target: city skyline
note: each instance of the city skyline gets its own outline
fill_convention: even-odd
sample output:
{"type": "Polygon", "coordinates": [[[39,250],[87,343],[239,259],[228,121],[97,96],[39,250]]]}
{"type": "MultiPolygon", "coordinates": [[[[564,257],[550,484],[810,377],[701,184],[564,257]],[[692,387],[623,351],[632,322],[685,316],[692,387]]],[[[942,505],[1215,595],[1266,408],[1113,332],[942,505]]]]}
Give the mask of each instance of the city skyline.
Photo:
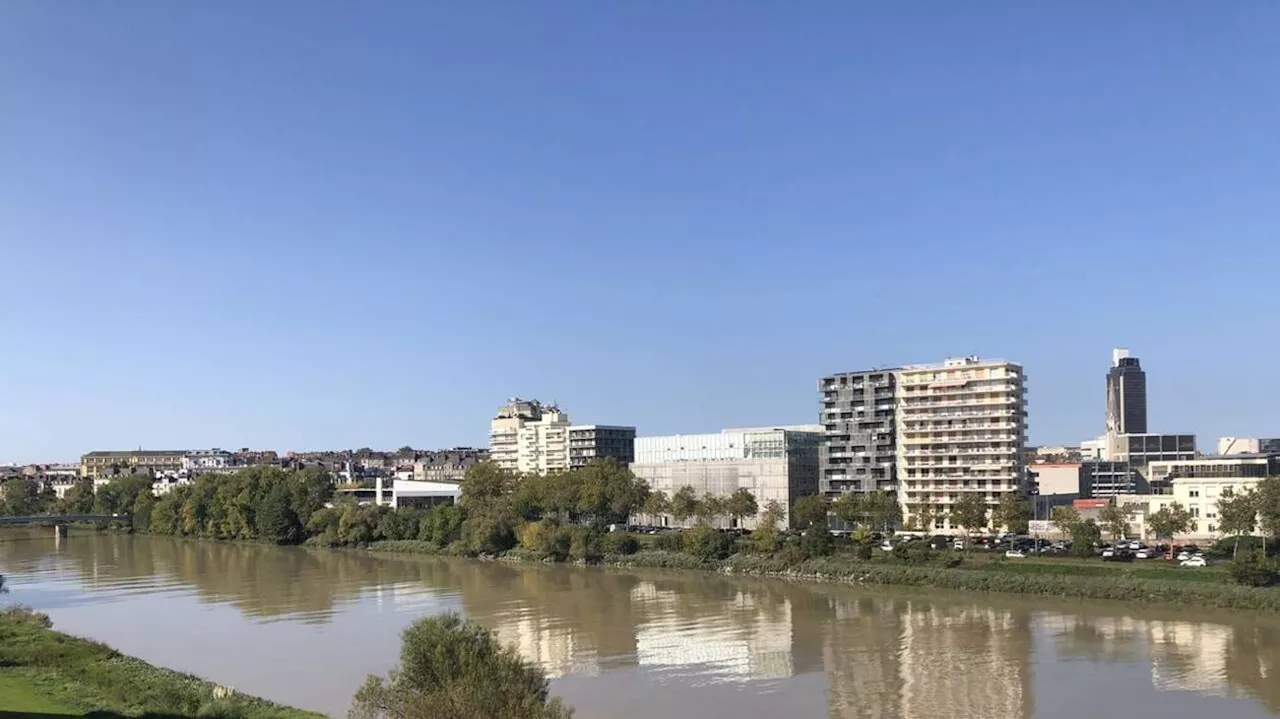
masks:
{"type": "MultiPolygon", "coordinates": [[[[243,444],[204,441],[186,445],[163,446],[143,443],[115,447],[97,446],[82,448],[69,457],[10,459],[0,456],[0,465],[14,465],[56,463],[74,463],[86,452],[108,449],[114,450],[143,449],[188,450],[214,448],[239,448],[304,453],[308,452],[353,450],[366,447],[379,451],[393,451],[399,447],[408,446],[418,450],[441,450],[453,448],[487,448],[491,439],[489,426],[493,413],[491,407],[487,414],[470,422],[481,428],[471,441],[448,443],[421,440],[390,443],[352,443],[330,446],[279,447],[266,444],[243,444]]],[[[1034,438],[1038,415],[1035,404],[1029,400],[1029,428],[1027,446],[1075,446],[1095,438],[1100,428],[1106,429],[1109,419],[1110,390],[1100,391],[1096,385],[1098,376],[1108,377],[1117,360],[1094,371],[1094,397],[1098,406],[1094,424],[1076,436],[1063,438],[1058,441],[1038,441],[1034,438]]],[[[746,422],[727,417],[722,426],[780,426],[790,424],[821,424],[823,416],[822,401],[814,401],[813,416],[803,420],[796,417],[794,422],[778,421],[746,422]]],[[[1196,435],[1203,444],[1198,450],[1206,454],[1214,453],[1216,438],[1236,436],[1269,436],[1270,424],[1233,435],[1225,433],[1211,434],[1185,433],[1196,435]]],[[[651,436],[699,434],[720,429],[690,428],[686,431],[650,432],[637,425],[637,436],[651,436]]],[[[875,369],[847,370],[835,374],[887,372],[913,363],[887,364],[875,369]]],[[[1029,372],[1028,395],[1035,398],[1036,376],[1029,372]]],[[[1150,394],[1157,396],[1156,407],[1160,406],[1158,390],[1150,394]]],[[[1129,352],[1124,348],[1117,348],[1113,352],[1129,352]]],[[[538,398],[528,395],[529,401],[537,402],[538,398]]],[[[823,378],[816,378],[815,382],[820,385],[823,378]]],[[[1163,427],[1166,423],[1158,419],[1157,423],[1163,427]]]]}
{"type": "Polygon", "coordinates": [[[6,6],[0,32],[5,109],[0,118],[0,240],[11,290],[0,316],[0,462],[66,461],[93,448],[245,446],[281,449],[480,445],[494,404],[514,394],[555,400],[594,423],[635,426],[642,435],[708,432],[721,427],[813,422],[815,381],[835,373],[969,355],[1006,357],[1026,367],[1032,444],[1072,443],[1104,432],[1101,386],[1111,348],[1128,347],[1144,361],[1151,427],[1202,437],[1276,435],[1275,337],[1264,331],[1280,221],[1278,120],[1276,3],[1176,4],[1153,16],[1147,7],[1077,4],[1049,8],[817,4],[803,8],[725,4],[667,7],[611,3],[537,7],[433,6],[396,0],[376,5],[229,2],[183,9],[146,0],[120,5],[23,2],[6,6]],[[1139,309],[1179,322],[1133,322],[1139,309]]]}

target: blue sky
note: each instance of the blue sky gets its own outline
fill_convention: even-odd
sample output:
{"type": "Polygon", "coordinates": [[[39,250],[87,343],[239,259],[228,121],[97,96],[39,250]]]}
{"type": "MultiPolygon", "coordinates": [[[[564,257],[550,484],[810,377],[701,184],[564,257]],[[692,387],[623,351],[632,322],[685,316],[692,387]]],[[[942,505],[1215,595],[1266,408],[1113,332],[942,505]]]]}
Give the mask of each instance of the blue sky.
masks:
{"type": "Polygon", "coordinates": [[[1220,434],[1280,435],[1274,269],[1280,257],[1280,6],[1273,2],[1014,3],[478,2],[62,3],[27,0],[0,8],[0,254],[9,292],[0,308],[0,462],[69,459],[94,448],[223,446],[292,449],[483,444],[490,415],[511,394],[558,400],[578,422],[636,424],[644,435],[816,420],[816,381],[823,373],[973,354],[1010,357],[1026,365],[1033,442],[1074,442],[1102,431],[1104,377],[1112,346],[1128,345],[1148,368],[1152,430],[1198,432],[1204,449],[1220,434]]]}

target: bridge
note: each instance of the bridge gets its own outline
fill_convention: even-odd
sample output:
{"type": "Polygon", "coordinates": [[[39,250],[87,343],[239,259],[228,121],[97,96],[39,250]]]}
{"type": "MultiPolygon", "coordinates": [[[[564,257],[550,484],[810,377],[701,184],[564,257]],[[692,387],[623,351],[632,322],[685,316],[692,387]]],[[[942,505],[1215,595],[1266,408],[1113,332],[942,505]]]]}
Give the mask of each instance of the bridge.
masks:
{"type": "Polygon", "coordinates": [[[126,514],[99,515],[89,514],[70,514],[66,515],[44,515],[22,516],[0,517],[0,526],[9,525],[36,524],[53,524],[55,539],[59,541],[67,535],[67,525],[76,522],[108,522],[112,521],[131,522],[131,516],[126,514]]]}

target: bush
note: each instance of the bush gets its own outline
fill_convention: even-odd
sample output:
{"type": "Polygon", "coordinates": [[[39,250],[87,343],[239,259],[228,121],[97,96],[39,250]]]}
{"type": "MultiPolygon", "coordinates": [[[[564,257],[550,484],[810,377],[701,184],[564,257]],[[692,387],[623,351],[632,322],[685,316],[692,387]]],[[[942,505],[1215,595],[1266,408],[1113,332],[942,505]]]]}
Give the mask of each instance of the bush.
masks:
{"type": "Polygon", "coordinates": [[[1248,554],[1241,554],[1238,560],[1231,563],[1229,567],[1229,571],[1233,579],[1237,584],[1254,587],[1266,587],[1275,584],[1277,579],[1277,572],[1275,562],[1265,557],[1259,552],[1252,552],[1248,554]]]}
{"type": "Polygon", "coordinates": [[[684,550],[684,541],[682,533],[678,532],[667,532],[656,535],[653,547],[657,550],[668,552],[680,552],[684,550]]]}
{"type": "MultiPolygon", "coordinates": [[[[1236,549],[1237,537],[1225,537],[1217,540],[1207,552],[1210,556],[1224,557],[1228,558],[1238,556],[1242,557],[1247,554],[1260,554],[1262,550],[1263,538],[1255,536],[1240,536],[1239,541],[1239,551],[1237,556],[1236,549]]],[[[1269,539],[1266,543],[1267,554],[1272,557],[1280,555],[1280,541],[1269,539]]]]}
{"type": "Polygon", "coordinates": [[[827,556],[834,552],[835,541],[833,536],[827,527],[815,524],[805,531],[800,540],[801,547],[803,548],[807,558],[827,556]]]}
{"type": "Polygon", "coordinates": [[[603,554],[602,547],[602,535],[599,529],[593,526],[586,527],[575,527],[572,531],[569,551],[569,555],[572,559],[584,561],[598,561],[603,554]]]}
{"type": "Polygon", "coordinates": [[[955,568],[960,566],[964,561],[964,556],[960,553],[952,553],[945,556],[943,560],[943,566],[947,568],[955,568]]]}
{"type": "Polygon", "coordinates": [[[809,556],[798,538],[787,541],[777,556],[778,560],[787,566],[795,566],[803,563],[808,560],[809,556]]]}
{"type": "Polygon", "coordinates": [[[921,565],[927,563],[935,556],[935,552],[927,542],[921,541],[907,541],[894,546],[891,554],[896,562],[909,565],[921,565]]]}
{"type": "Polygon", "coordinates": [[[605,535],[603,541],[603,551],[608,554],[624,555],[631,555],[636,553],[639,549],[639,543],[635,536],[628,533],[616,532],[605,535]]]}
{"type": "Polygon", "coordinates": [[[573,713],[549,695],[549,681],[539,666],[524,661],[515,649],[505,646],[488,630],[451,614],[418,620],[403,633],[400,666],[385,679],[371,676],[355,696],[351,716],[359,718],[429,716],[441,719],[469,719],[473,717],[503,717],[509,719],[567,719],[573,713]]]}
{"type": "Polygon", "coordinates": [[[733,551],[733,538],[727,534],[705,525],[701,525],[684,533],[684,551],[704,561],[710,561],[723,559],[731,555],[733,551]]]}
{"type": "Polygon", "coordinates": [[[868,540],[863,542],[855,542],[852,546],[852,553],[859,559],[863,561],[869,561],[873,556],[875,549],[875,545],[868,540]]]}
{"type": "Polygon", "coordinates": [[[529,522],[522,525],[518,531],[520,547],[524,549],[560,561],[565,560],[569,555],[571,550],[572,536],[570,532],[556,521],[549,519],[543,519],[536,522],[529,522]]]}

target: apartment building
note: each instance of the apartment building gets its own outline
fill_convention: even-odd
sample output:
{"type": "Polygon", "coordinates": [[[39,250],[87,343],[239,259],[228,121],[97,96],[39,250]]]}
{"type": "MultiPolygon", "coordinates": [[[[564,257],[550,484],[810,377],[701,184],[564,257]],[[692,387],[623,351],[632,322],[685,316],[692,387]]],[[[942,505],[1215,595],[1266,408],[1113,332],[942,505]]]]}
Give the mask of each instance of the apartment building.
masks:
{"type": "Polygon", "coordinates": [[[543,415],[543,405],[537,400],[524,400],[517,397],[511,399],[500,408],[491,422],[489,450],[491,460],[500,467],[512,471],[530,471],[521,469],[520,462],[521,430],[526,424],[540,422],[543,415]]]}
{"type": "Polygon", "coordinates": [[[965,494],[977,494],[993,509],[1004,495],[1026,490],[1025,450],[1027,426],[1026,383],[1022,366],[1006,360],[970,357],[948,359],[942,363],[907,366],[898,370],[896,378],[896,411],[898,494],[907,524],[915,524],[923,511],[935,517],[934,529],[953,529],[946,515],[947,509],[965,494]]]}
{"type": "MultiPolygon", "coordinates": [[[[799,497],[815,493],[818,488],[818,456],[823,434],[812,427],[766,427],[725,430],[717,433],[636,438],[635,443],[636,460],[630,467],[636,477],[646,481],[654,491],[661,491],[670,497],[687,485],[699,496],[709,495],[728,496],[741,487],[749,490],[755,497],[761,511],[769,501],[777,501],[788,517],[791,503],[799,497]]],[[[641,522],[673,527],[678,523],[669,515],[655,517],[643,516],[638,518],[641,522]]],[[[746,518],[742,527],[756,529],[757,518],[746,518]]],[[[718,524],[728,525],[723,518],[718,524]]]]}
{"type": "Polygon", "coordinates": [[[157,475],[182,470],[184,458],[189,453],[185,450],[138,450],[134,451],[99,451],[89,452],[81,457],[80,476],[98,479],[104,479],[121,474],[128,474],[140,471],[149,471],[157,475]]]}
{"type": "Polygon", "coordinates": [[[223,473],[233,471],[239,468],[237,458],[232,452],[215,448],[206,450],[195,450],[187,453],[183,458],[181,468],[190,474],[213,473],[223,473]]]}
{"type": "Polygon", "coordinates": [[[820,408],[819,420],[824,435],[819,454],[821,492],[833,499],[845,492],[897,491],[896,459],[896,424],[895,401],[896,369],[878,369],[835,374],[819,380],[820,408]]]}
{"type": "Polygon", "coordinates": [[[464,478],[467,470],[472,466],[489,459],[488,450],[465,447],[458,447],[447,450],[429,451],[417,453],[418,459],[413,463],[412,476],[413,481],[426,482],[460,483],[464,478]]]}
{"type": "Polygon", "coordinates": [[[635,461],[635,450],[636,428],[627,426],[593,425],[570,425],[569,430],[569,464],[571,468],[582,467],[594,459],[612,458],[625,466],[635,461]]]}

